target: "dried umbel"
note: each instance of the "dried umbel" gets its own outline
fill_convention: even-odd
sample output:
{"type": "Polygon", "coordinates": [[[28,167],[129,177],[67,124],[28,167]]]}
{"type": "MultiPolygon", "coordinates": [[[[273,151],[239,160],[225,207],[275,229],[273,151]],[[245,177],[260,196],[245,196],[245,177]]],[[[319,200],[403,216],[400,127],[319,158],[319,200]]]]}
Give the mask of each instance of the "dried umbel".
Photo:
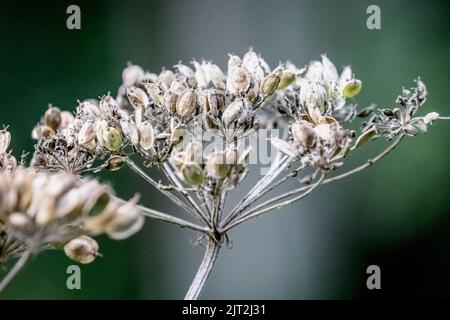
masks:
{"type": "MultiPolygon", "coordinates": [[[[24,168],[18,168],[13,172],[6,172],[0,173],[0,221],[2,221],[2,232],[8,233],[10,242],[15,242],[18,249],[10,252],[10,258],[25,252],[35,255],[44,250],[51,249],[57,249],[65,245],[65,251],[69,257],[82,263],[90,263],[98,252],[98,246],[95,241],[85,236],[105,233],[115,239],[123,239],[135,233],[142,227],[143,218],[134,202],[126,202],[114,197],[111,192],[110,188],[92,180],[84,180],[66,173],[52,174],[24,168]],[[99,219],[106,215],[110,217],[93,227],[91,223],[92,219],[99,219]],[[88,248],[91,253],[87,256],[88,248]]],[[[4,255],[1,260],[6,262],[9,257],[4,255]]]]}
{"type": "MultiPolygon", "coordinates": [[[[80,263],[91,263],[98,255],[99,247],[92,237],[101,234],[119,240],[129,237],[142,227],[144,216],[194,230],[199,233],[198,240],[206,245],[206,254],[185,299],[198,299],[222,246],[230,244],[229,231],[243,223],[301,200],[322,185],[342,179],[369,167],[392,151],[405,137],[425,133],[434,121],[448,118],[432,112],[422,116],[415,115],[422,109],[428,94],[425,84],[418,78],[414,88],[403,91],[396,101],[399,106],[395,108],[377,108],[373,105],[357,110],[355,100],[362,87],[362,81],[356,78],[350,67],[344,67],[340,72],[326,55],[300,69],[288,61],[272,69],[259,54],[251,49],[241,57],[235,54],[229,55],[226,72],[210,61],[192,61],[192,68],[182,62],[154,74],[130,63],[122,73],[122,83],[115,98],[109,94],[97,99],[90,99],[80,102],[74,114],[51,105],[31,134],[37,141],[30,169],[25,169],[25,160],[18,162],[9,152],[11,137],[6,129],[0,130],[0,263],[19,257],[17,271],[29,255],[48,249],[63,249],[69,257],[80,263]],[[126,203],[113,196],[110,188],[82,176],[85,172],[116,171],[126,165],[193,219],[187,219],[137,205],[137,196],[126,203]],[[261,130],[267,129],[269,133],[275,128],[279,130],[279,136],[267,135],[276,151],[269,168],[247,192],[241,184],[250,172],[251,148],[246,146],[246,138],[259,139],[261,130]],[[381,152],[355,168],[339,173],[349,156],[361,148],[370,148],[371,141],[381,137],[393,142],[381,152]],[[151,166],[159,170],[166,177],[165,181],[153,179],[144,169],[151,166]],[[299,185],[286,192],[277,192],[279,186],[292,178],[299,185]],[[229,206],[229,194],[237,189],[241,197],[234,206],[229,206]],[[359,134],[349,128],[349,122],[363,120],[359,134]],[[217,144],[210,145],[204,134],[205,128],[217,144]]],[[[1,282],[0,291],[6,286],[1,282]]]]}

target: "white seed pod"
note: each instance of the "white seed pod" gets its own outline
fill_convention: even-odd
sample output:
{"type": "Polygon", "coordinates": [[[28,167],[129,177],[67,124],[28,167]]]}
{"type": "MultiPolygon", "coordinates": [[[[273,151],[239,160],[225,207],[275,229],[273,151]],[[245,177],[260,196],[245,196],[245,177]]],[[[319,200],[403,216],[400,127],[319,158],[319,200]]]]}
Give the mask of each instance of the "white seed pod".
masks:
{"type": "Polygon", "coordinates": [[[335,136],[334,135],[336,131],[336,125],[332,124],[324,123],[320,123],[322,124],[317,125],[314,129],[317,136],[318,137],[322,139],[326,142],[331,142],[335,140],[335,136]]]}
{"type": "Polygon", "coordinates": [[[179,173],[179,175],[182,179],[186,183],[194,186],[203,183],[204,178],[204,174],[202,169],[200,165],[196,163],[184,163],[183,165],[182,163],[179,173]]]}
{"type": "Polygon", "coordinates": [[[3,171],[9,171],[11,172],[16,170],[17,166],[17,161],[15,157],[10,154],[6,153],[0,153],[0,172],[3,171]]]}
{"type": "Polygon", "coordinates": [[[316,135],[312,125],[309,122],[302,120],[298,121],[296,121],[292,126],[292,135],[295,143],[306,148],[312,148],[315,144],[316,139],[316,135]]]}
{"type": "Polygon", "coordinates": [[[92,263],[99,254],[99,247],[97,242],[93,239],[87,236],[83,235],[68,242],[64,247],[64,251],[67,256],[71,259],[82,264],[87,264],[92,263]]]}
{"type": "Polygon", "coordinates": [[[242,64],[250,71],[254,70],[257,67],[259,67],[259,59],[257,54],[250,48],[244,55],[242,60],[242,64]]]}
{"type": "Polygon", "coordinates": [[[166,91],[163,98],[164,100],[164,106],[168,113],[172,114],[176,112],[176,106],[178,98],[178,95],[170,91],[166,91]]]}
{"type": "Polygon", "coordinates": [[[11,141],[11,134],[6,130],[0,130],[0,154],[5,153],[8,151],[11,141]]]}
{"type": "Polygon", "coordinates": [[[208,80],[208,81],[212,82],[213,86],[218,89],[222,89],[221,90],[225,89],[225,76],[221,69],[215,64],[214,64],[210,62],[206,62],[203,66],[203,69],[205,73],[208,80]]]}
{"type": "Polygon", "coordinates": [[[178,125],[172,129],[171,128],[170,142],[172,145],[176,145],[182,141],[182,138],[186,129],[184,125],[180,124],[181,125],[178,125]]]}
{"type": "Polygon", "coordinates": [[[152,82],[149,82],[145,83],[145,88],[152,101],[158,106],[163,106],[165,101],[164,96],[163,90],[161,88],[158,84],[152,82]]]}
{"type": "Polygon", "coordinates": [[[322,60],[323,72],[323,76],[324,76],[326,80],[336,82],[338,81],[339,77],[337,70],[335,66],[327,56],[328,55],[322,54],[324,55],[321,55],[322,60]]]}
{"type": "Polygon", "coordinates": [[[112,155],[106,162],[105,169],[106,169],[110,171],[115,171],[119,170],[124,166],[125,162],[124,158],[122,156],[116,155],[112,155]]]}
{"type": "Polygon", "coordinates": [[[251,104],[248,100],[244,99],[237,99],[227,106],[223,113],[222,117],[222,121],[225,127],[229,127],[244,123],[248,117],[251,110],[251,104]]]}
{"type": "Polygon", "coordinates": [[[183,64],[180,63],[174,66],[178,71],[180,73],[186,77],[187,78],[194,78],[195,76],[195,74],[193,70],[189,67],[183,64]]]}
{"type": "Polygon", "coordinates": [[[51,107],[45,112],[44,117],[44,124],[49,127],[56,131],[59,127],[61,123],[61,112],[59,108],[55,107],[51,107]]]}
{"type": "Polygon", "coordinates": [[[26,232],[27,229],[31,227],[31,223],[30,219],[27,215],[20,212],[14,212],[8,216],[8,224],[17,231],[22,232],[26,232]]]}
{"type": "Polygon", "coordinates": [[[127,138],[129,139],[131,143],[135,146],[139,143],[139,135],[137,127],[134,121],[122,119],[120,123],[122,128],[122,130],[127,138]]]}
{"type": "Polygon", "coordinates": [[[144,217],[137,208],[134,202],[131,201],[124,204],[117,209],[112,215],[113,216],[110,222],[106,225],[105,229],[105,233],[111,238],[115,240],[122,240],[128,238],[138,232],[142,227],[144,223],[145,219],[144,217]]]}
{"type": "Polygon", "coordinates": [[[260,89],[261,93],[267,96],[269,96],[273,94],[277,89],[280,83],[281,78],[281,74],[282,70],[278,69],[272,72],[265,77],[261,83],[260,89]]]}
{"type": "Polygon", "coordinates": [[[100,110],[96,104],[92,101],[88,101],[90,100],[82,102],[78,107],[78,110],[81,111],[84,116],[90,119],[94,119],[100,117],[101,113],[100,110]]]}
{"type": "Polygon", "coordinates": [[[95,139],[96,135],[95,127],[93,122],[91,121],[86,121],[83,125],[81,129],[78,134],[78,144],[82,146],[85,146],[89,144],[95,139]]]}
{"type": "Polygon", "coordinates": [[[321,62],[317,61],[312,61],[309,65],[307,71],[305,75],[305,78],[312,82],[321,81],[323,77],[323,66],[321,62]]]}
{"type": "Polygon", "coordinates": [[[74,119],[74,115],[70,112],[66,111],[62,111],[61,114],[61,121],[60,128],[62,129],[66,129],[73,124],[75,117],[74,119]]]}
{"type": "Polygon", "coordinates": [[[56,208],[56,216],[59,218],[69,215],[77,214],[81,214],[81,210],[83,206],[82,199],[79,194],[78,189],[74,188],[67,192],[61,197],[57,199],[56,208]]]}
{"type": "Polygon", "coordinates": [[[229,54],[229,59],[227,64],[228,68],[228,73],[230,73],[230,70],[236,66],[240,65],[242,62],[239,56],[231,54],[229,54]]]}
{"type": "Polygon", "coordinates": [[[355,96],[360,92],[362,87],[362,83],[360,80],[356,79],[353,79],[345,83],[342,89],[342,95],[346,98],[351,98],[355,96]]]}
{"type": "Polygon", "coordinates": [[[128,98],[130,102],[134,108],[147,108],[149,104],[149,100],[147,94],[142,89],[135,87],[129,87],[126,92],[128,98]]]}
{"type": "Polygon", "coordinates": [[[123,70],[122,75],[122,81],[124,86],[127,87],[134,85],[138,83],[143,79],[145,75],[145,71],[139,66],[130,64],[123,70]]]}
{"type": "Polygon", "coordinates": [[[327,101],[327,92],[324,86],[319,82],[302,81],[300,89],[300,102],[306,106],[309,112],[317,108],[318,108],[322,114],[325,110],[325,106],[327,101]]]}
{"type": "Polygon", "coordinates": [[[144,151],[148,151],[153,147],[155,139],[153,126],[152,126],[150,122],[146,121],[142,121],[144,122],[139,123],[137,129],[138,127],[139,137],[139,145],[144,151]]]}
{"type": "Polygon", "coordinates": [[[107,114],[114,110],[116,110],[118,109],[118,105],[116,100],[110,95],[103,96],[99,103],[99,108],[100,110],[103,114],[107,114]]]}
{"type": "Polygon", "coordinates": [[[202,163],[203,161],[203,147],[201,143],[197,141],[191,141],[186,147],[184,153],[183,161],[185,162],[202,163]]]}
{"type": "Polygon", "coordinates": [[[195,69],[195,79],[196,77],[198,87],[207,87],[209,82],[209,80],[207,76],[203,67],[203,63],[201,64],[198,62],[194,60],[192,63],[194,65],[195,69]]]}
{"type": "Polygon", "coordinates": [[[175,93],[175,94],[179,95],[188,88],[184,79],[177,77],[171,84],[170,88],[169,88],[171,92],[175,93]]]}
{"type": "Polygon", "coordinates": [[[226,177],[229,173],[231,168],[231,165],[227,163],[226,155],[224,151],[216,151],[208,155],[207,159],[206,168],[208,175],[209,175],[217,179],[222,179],[226,177]]]}
{"type": "Polygon", "coordinates": [[[236,65],[229,70],[227,81],[227,88],[230,93],[234,95],[240,95],[247,91],[250,87],[252,78],[250,72],[244,66],[240,65],[236,65]]]}
{"type": "Polygon", "coordinates": [[[338,82],[340,87],[342,87],[349,81],[353,78],[353,76],[352,71],[350,66],[345,66],[339,78],[339,80],[338,82]]]}
{"type": "Polygon", "coordinates": [[[174,74],[171,70],[165,69],[159,74],[158,79],[159,82],[164,84],[167,88],[169,88],[171,84],[175,79],[175,75],[174,74]]]}
{"type": "Polygon", "coordinates": [[[196,107],[197,103],[197,96],[194,90],[190,89],[186,89],[186,90],[182,92],[178,98],[176,105],[176,109],[178,114],[183,117],[187,117],[191,115],[194,111],[196,107]]]}

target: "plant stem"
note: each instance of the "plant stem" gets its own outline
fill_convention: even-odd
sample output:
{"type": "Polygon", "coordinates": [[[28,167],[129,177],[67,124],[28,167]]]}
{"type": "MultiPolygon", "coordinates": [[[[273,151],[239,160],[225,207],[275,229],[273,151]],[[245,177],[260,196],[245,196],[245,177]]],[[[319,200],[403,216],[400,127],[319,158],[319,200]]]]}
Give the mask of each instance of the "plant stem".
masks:
{"type": "Polygon", "coordinates": [[[25,251],[13,267],[2,280],[0,283],[0,294],[4,290],[26,264],[30,257],[30,253],[29,251],[25,251]]]}
{"type": "Polygon", "coordinates": [[[142,212],[144,215],[150,218],[158,221],[165,222],[180,226],[181,227],[189,228],[193,230],[198,231],[205,233],[209,233],[209,229],[205,227],[200,226],[183,219],[164,213],[158,211],[153,209],[142,206],[138,206],[138,207],[142,212]]]}
{"type": "Polygon", "coordinates": [[[211,272],[215,262],[218,256],[220,248],[220,244],[210,238],[208,242],[204,256],[200,266],[190,287],[185,297],[185,300],[197,300],[202,292],[202,291],[211,272]]]}

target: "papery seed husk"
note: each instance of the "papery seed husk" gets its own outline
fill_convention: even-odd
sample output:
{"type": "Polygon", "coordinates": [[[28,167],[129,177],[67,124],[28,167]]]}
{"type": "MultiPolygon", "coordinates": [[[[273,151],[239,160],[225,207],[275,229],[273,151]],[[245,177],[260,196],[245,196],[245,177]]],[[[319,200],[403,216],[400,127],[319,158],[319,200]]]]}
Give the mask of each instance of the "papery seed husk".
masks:
{"type": "Polygon", "coordinates": [[[217,151],[210,154],[207,159],[206,168],[209,175],[217,179],[222,179],[226,177],[230,171],[231,167],[227,162],[225,152],[221,151],[217,151]]]}
{"type": "Polygon", "coordinates": [[[88,121],[86,122],[85,122],[78,134],[78,144],[82,145],[83,146],[89,144],[96,136],[95,127],[93,122],[89,121],[88,121]]]}
{"type": "Polygon", "coordinates": [[[49,127],[56,131],[59,127],[61,123],[61,112],[59,108],[55,107],[51,107],[45,112],[44,119],[44,124],[49,127]]]}
{"type": "Polygon", "coordinates": [[[140,138],[139,140],[139,144],[141,148],[145,151],[149,150],[153,147],[155,138],[154,135],[154,131],[153,127],[150,122],[146,121],[142,121],[138,126],[138,130],[140,138]]]}
{"type": "Polygon", "coordinates": [[[93,262],[98,254],[99,247],[97,242],[93,239],[87,236],[83,235],[68,242],[64,247],[64,252],[69,258],[82,264],[88,264],[93,262]]]}
{"type": "Polygon", "coordinates": [[[360,92],[362,87],[362,83],[361,81],[356,79],[353,79],[344,84],[342,91],[343,96],[347,98],[351,98],[355,96],[360,92]]]}
{"type": "Polygon", "coordinates": [[[273,94],[277,89],[281,79],[280,71],[276,70],[266,76],[261,83],[260,90],[262,94],[269,96],[273,94]]]}
{"type": "Polygon", "coordinates": [[[186,89],[186,90],[182,92],[178,98],[176,105],[176,109],[178,114],[183,117],[187,117],[193,113],[197,104],[197,96],[195,92],[191,89],[186,89]]]}
{"type": "Polygon", "coordinates": [[[178,97],[178,95],[170,91],[166,91],[163,98],[164,100],[164,106],[168,113],[172,114],[176,112],[176,108],[178,97]]]}
{"type": "Polygon", "coordinates": [[[187,163],[182,165],[180,169],[181,177],[186,183],[194,186],[203,183],[204,177],[203,171],[201,167],[196,163],[187,163]]]}
{"type": "Polygon", "coordinates": [[[316,135],[312,125],[308,122],[303,120],[300,120],[295,122],[292,126],[292,134],[295,143],[306,148],[312,148],[315,144],[316,139],[316,135]]]}
{"type": "Polygon", "coordinates": [[[279,90],[287,88],[289,86],[295,81],[296,77],[295,73],[288,71],[284,70],[281,76],[281,78],[277,89],[279,90]]]}
{"type": "Polygon", "coordinates": [[[357,148],[362,146],[365,144],[374,137],[377,133],[377,131],[375,127],[373,125],[372,127],[361,134],[357,139],[353,147],[353,148],[357,148]]]}
{"type": "Polygon", "coordinates": [[[5,153],[8,151],[11,141],[11,135],[8,131],[4,130],[0,130],[0,155],[1,153],[5,153]]]}
{"type": "Polygon", "coordinates": [[[242,94],[248,90],[251,84],[251,75],[249,71],[245,67],[241,65],[237,65],[230,70],[227,81],[227,88],[229,92],[235,95],[238,95],[242,94]]]}
{"type": "Polygon", "coordinates": [[[127,96],[131,104],[134,108],[143,108],[145,109],[149,104],[149,100],[147,95],[144,90],[141,89],[136,87],[130,87],[128,88],[127,89],[127,96]]]}
{"type": "Polygon", "coordinates": [[[107,160],[105,168],[110,171],[116,171],[122,168],[125,163],[125,161],[122,156],[114,155],[107,160]]]}
{"type": "Polygon", "coordinates": [[[139,82],[144,78],[145,72],[140,66],[136,65],[129,65],[123,70],[122,75],[122,81],[123,83],[126,87],[131,86],[139,82]]]}

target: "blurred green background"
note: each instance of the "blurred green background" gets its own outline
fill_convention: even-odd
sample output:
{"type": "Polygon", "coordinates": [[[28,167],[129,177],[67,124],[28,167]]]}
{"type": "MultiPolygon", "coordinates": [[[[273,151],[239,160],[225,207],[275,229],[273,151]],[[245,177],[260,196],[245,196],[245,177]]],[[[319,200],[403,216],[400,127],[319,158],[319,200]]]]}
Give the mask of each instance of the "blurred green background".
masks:
{"type": "MultiPolygon", "coordinates": [[[[97,97],[110,91],[114,94],[121,81],[122,69],[129,60],[155,72],[180,60],[188,62],[194,57],[210,59],[225,68],[228,52],[242,54],[251,46],[272,65],[289,59],[300,66],[326,52],[338,67],[349,63],[363,83],[363,90],[357,101],[363,106],[373,101],[391,107],[402,86],[411,87],[413,79],[420,75],[428,87],[430,96],[422,112],[436,111],[443,115],[450,115],[449,1],[367,1],[363,0],[315,1],[232,1],[190,0],[185,1],[81,1],[35,2],[2,1],[0,8],[0,87],[1,93],[0,124],[9,124],[16,156],[23,150],[32,151],[31,129],[50,103],[72,111],[78,99],[97,97]],[[66,7],[71,4],[79,4],[82,14],[82,30],[72,32],[66,28],[66,7]],[[371,3],[381,6],[381,30],[368,30],[366,9],[371,3]]],[[[450,123],[437,122],[427,134],[408,139],[385,160],[359,175],[324,187],[301,203],[248,224],[232,232],[233,250],[224,249],[204,294],[206,299],[314,299],[408,297],[450,297],[450,226],[449,197],[450,123]],[[372,264],[381,266],[381,290],[374,292],[366,289],[366,267],[372,264]]],[[[105,238],[98,239],[104,257],[87,266],[82,266],[82,290],[69,291],[66,287],[66,269],[71,263],[62,252],[47,252],[31,262],[1,298],[55,299],[181,299],[187,289],[201,258],[203,249],[190,245],[195,233],[148,221],[141,233],[126,241],[115,242],[105,238]]],[[[129,171],[125,170],[103,176],[102,180],[111,182],[121,197],[129,197],[139,191],[146,205],[169,212],[175,208],[129,171]]],[[[362,162],[384,145],[380,140],[354,156],[348,165],[362,162]]]]}

